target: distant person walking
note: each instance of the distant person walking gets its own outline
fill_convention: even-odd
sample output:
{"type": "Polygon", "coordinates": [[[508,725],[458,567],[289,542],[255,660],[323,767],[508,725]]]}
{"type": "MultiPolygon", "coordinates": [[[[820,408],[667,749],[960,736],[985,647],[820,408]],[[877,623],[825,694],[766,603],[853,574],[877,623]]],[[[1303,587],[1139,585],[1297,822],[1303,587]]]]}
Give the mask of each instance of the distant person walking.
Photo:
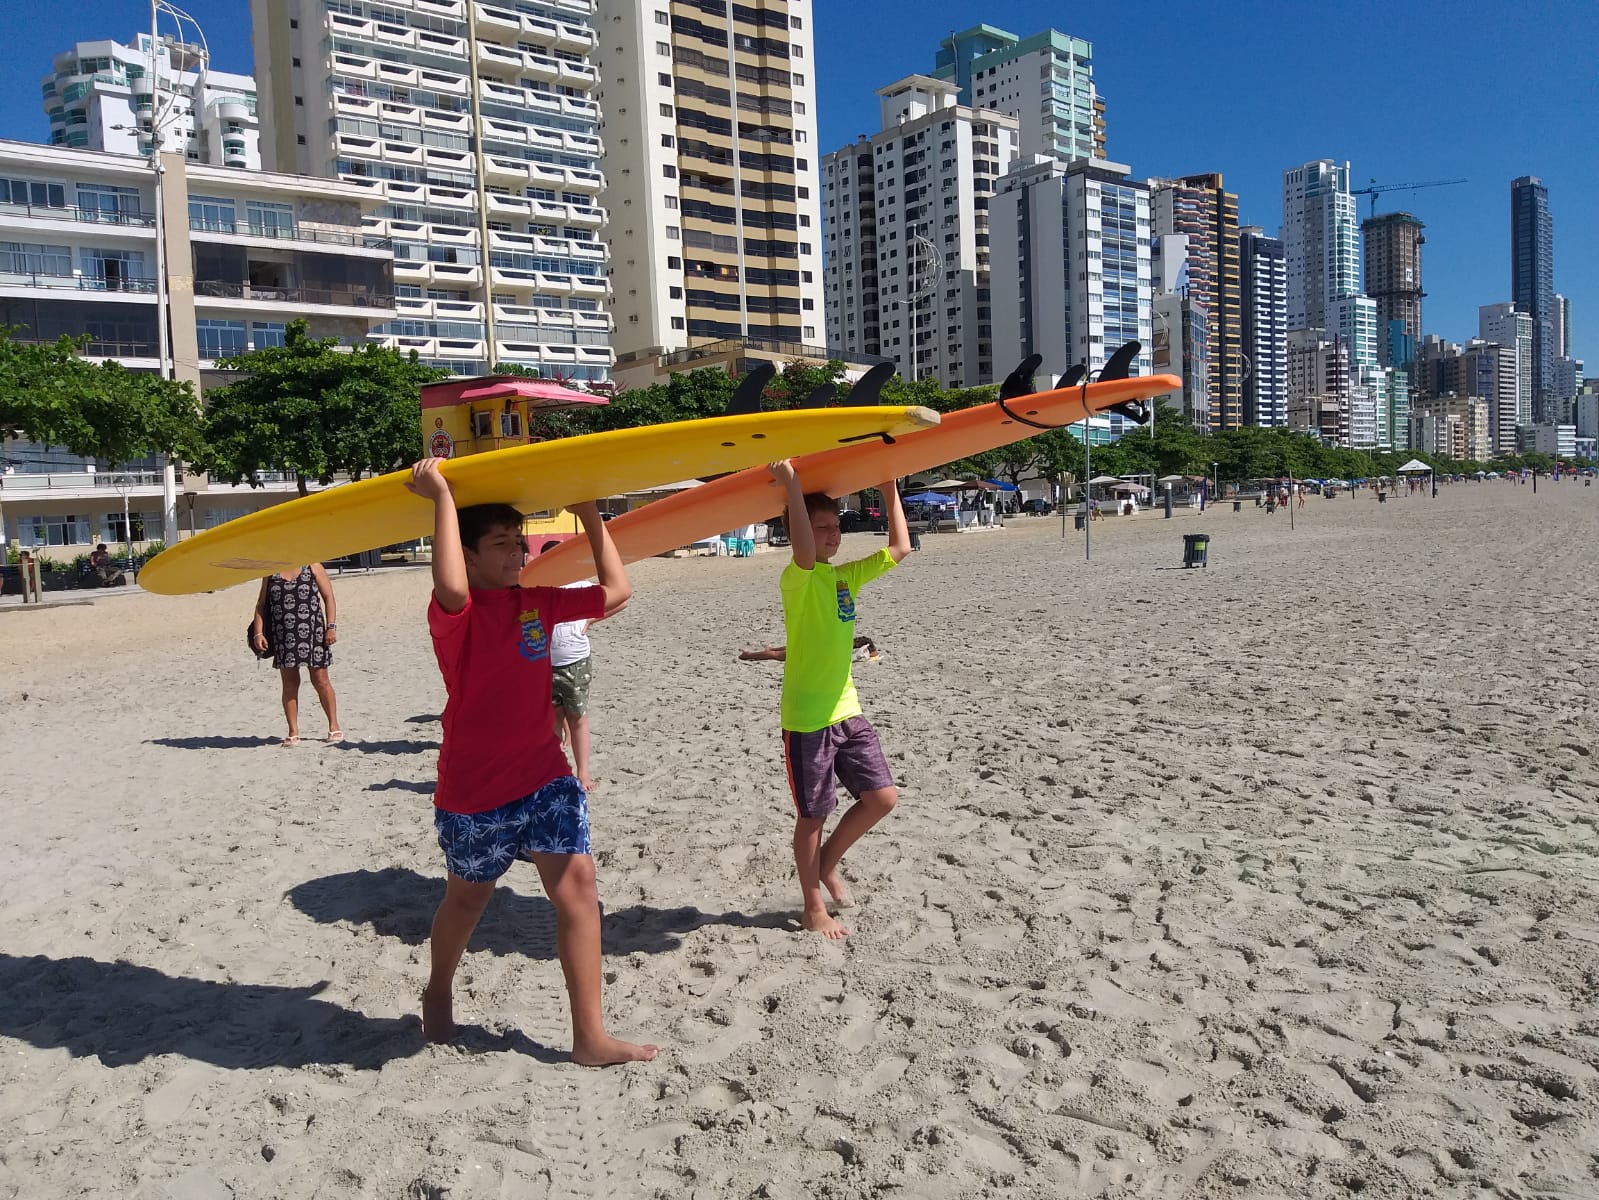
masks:
{"type": "Polygon", "coordinates": [[[302,667],[306,668],[328,721],[327,741],[332,744],[344,740],[337,717],[336,698],[327,672],[332,660],[332,647],[337,639],[336,604],[329,577],[320,563],[313,563],[294,571],[270,575],[262,581],[254,617],[255,648],[263,653],[271,646],[274,667],[281,672],[282,704],[289,731],[280,744],[288,748],[299,744],[298,704],[302,667]]]}

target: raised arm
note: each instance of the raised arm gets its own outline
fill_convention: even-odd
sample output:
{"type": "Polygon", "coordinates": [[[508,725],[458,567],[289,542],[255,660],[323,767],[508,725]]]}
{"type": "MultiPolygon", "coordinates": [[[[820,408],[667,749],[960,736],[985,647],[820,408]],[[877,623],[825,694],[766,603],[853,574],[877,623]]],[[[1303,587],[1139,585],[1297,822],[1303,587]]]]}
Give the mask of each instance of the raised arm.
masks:
{"type": "Polygon", "coordinates": [[[888,532],[888,551],[896,564],[902,561],[912,550],[908,526],[898,490],[897,481],[891,480],[880,486],[888,532]]]}
{"type": "Polygon", "coordinates": [[[598,585],[605,591],[605,616],[610,616],[621,610],[631,597],[632,589],[619,553],[594,502],[590,501],[572,506],[570,510],[578,517],[588,538],[596,571],[598,585]]]}
{"type": "Polygon", "coordinates": [[[325,643],[331,647],[337,640],[336,601],[330,579],[323,565],[319,561],[310,565],[324,607],[326,626],[325,643]]]}
{"type": "Polygon", "coordinates": [[[802,570],[809,571],[814,569],[816,561],[814,535],[806,508],[801,484],[791,462],[785,459],[769,465],[769,472],[785,490],[785,527],[789,537],[794,564],[802,570]]]}
{"type": "Polygon", "coordinates": [[[430,457],[414,463],[412,480],[406,485],[409,490],[434,504],[435,516],[432,557],[432,572],[434,596],[444,611],[452,614],[464,610],[469,598],[469,587],[454,501],[448,482],[440,471],[441,459],[430,457]]]}

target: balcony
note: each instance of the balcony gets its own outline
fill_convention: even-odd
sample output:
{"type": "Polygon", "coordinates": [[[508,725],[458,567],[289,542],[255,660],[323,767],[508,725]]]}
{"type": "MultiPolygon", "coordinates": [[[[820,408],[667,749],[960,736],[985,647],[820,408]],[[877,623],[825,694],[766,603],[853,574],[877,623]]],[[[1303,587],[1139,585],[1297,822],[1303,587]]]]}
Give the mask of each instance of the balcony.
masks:
{"type": "Polygon", "coordinates": [[[473,4],[476,32],[480,38],[485,40],[492,39],[501,43],[514,46],[521,32],[521,23],[515,13],[478,4],[473,4]]]}
{"type": "Polygon", "coordinates": [[[480,42],[477,48],[478,65],[484,73],[507,78],[514,78],[521,74],[523,66],[522,55],[514,49],[508,49],[488,43],[480,42]]]}
{"type": "Polygon", "coordinates": [[[562,23],[557,26],[555,42],[558,49],[574,52],[584,52],[594,49],[595,39],[591,32],[583,28],[562,23]]]}
{"type": "Polygon", "coordinates": [[[123,294],[155,297],[156,281],[152,279],[104,279],[79,275],[66,276],[32,273],[0,272],[0,289],[38,289],[123,294]]]}
{"type": "Polygon", "coordinates": [[[501,183],[524,184],[529,180],[530,174],[527,164],[518,160],[502,158],[490,155],[485,155],[485,178],[491,181],[501,183]]]}
{"type": "Polygon", "coordinates": [[[192,231],[201,233],[352,248],[378,250],[388,250],[392,246],[389,239],[354,230],[347,231],[246,223],[210,222],[191,217],[189,224],[192,231]]]}
{"type": "Polygon", "coordinates": [[[9,223],[8,219],[15,217],[53,221],[90,223],[100,226],[112,226],[133,230],[154,230],[154,217],[140,213],[110,212],[77,206],[55,207],[20,204],[0,204],[0,226],[9,223]]]}
{"type": "Polygon", "coordinates": [[[265,287],[227,282],[197,280],[194,285],[195,299],[203,306],[205,301],[241,301],[250,306],[266,304],[306,305],[357,308],[377,316],[394,310],[393,294],[344,289],[323,289],[296,287],[265,287]]]}

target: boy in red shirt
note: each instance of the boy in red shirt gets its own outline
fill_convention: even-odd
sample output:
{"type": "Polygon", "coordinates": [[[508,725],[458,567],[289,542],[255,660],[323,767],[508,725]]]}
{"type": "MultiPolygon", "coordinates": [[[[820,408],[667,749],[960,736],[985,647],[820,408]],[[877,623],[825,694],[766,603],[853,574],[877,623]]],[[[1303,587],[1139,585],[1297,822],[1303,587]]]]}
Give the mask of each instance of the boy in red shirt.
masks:
{"type": "Polygon", "coordinates": [[[436,506],[429,630],[448,695],[438,767],[435,822],[449,872],[446,891],[431,926],[431,976],[422,997],[424,1036],[437,1043],[453,1038],[453,975],[498,880],[518,857],[532,861],[556,913],[558,951],[568,990],[573,1030],[572,1061],[597,1066],[656,1058],[657,1047],[620,1041],[605,1033],[601,1005],[601,940],[600,915],[584,791],[572,774],[555,736],[548,635],[558,622],[597,618],[617,612],[632,594],[618,553],[593,503],[573,507],[590,539],[599,585],[583,589],[521,588],[517,582],[525,557],[521,514],[509,505],[475,505],[458,511],[438,458],[416,462],[408,488],[436,506]]]}

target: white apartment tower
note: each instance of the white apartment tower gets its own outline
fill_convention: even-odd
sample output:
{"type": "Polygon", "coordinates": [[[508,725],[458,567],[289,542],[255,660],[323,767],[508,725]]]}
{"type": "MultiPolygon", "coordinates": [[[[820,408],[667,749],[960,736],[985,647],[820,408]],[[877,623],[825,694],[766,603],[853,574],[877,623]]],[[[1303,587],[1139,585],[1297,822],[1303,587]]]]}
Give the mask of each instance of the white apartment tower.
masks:
{"type": "Polygon", "coordinates": [[[272,169],[339,178],[370,190],[383,204],[368,221],[368,232],[393,239],[398,317],[373,336],[458,374],[484,374],[496,363],[528,366],[554,379],[607,380],[612,364],[607,274],[599,129],[593,0],[398,0],[252,0],[253,40],[268,131],[263,157],[272,169]]]}
{"type": "Polygon", "coordinates": [[[933,77],[958,85],[960,104],[1005,113],[1018,119],[1019,152],[1024,162],[1041,155],[1067,162],[1080,158],[1105,158],[1105,105],[1096,91],[1092,75],[1092,45],[1087,41],[1050,28],[1025,39],[987,24],[949,35],[939,45],[933,77]]]}
{"type": "Polygon", "coordinates": [[[601,73],[610,258],[618,371],[641,370],[644,383],[663,359],[687,348],[725,344],[758,352],[820,344],[824,336],[821,213],[816,117],[814,35],[810,0],[597,0],[595,64],[601,73]]]}
{"type": "Polygon", "coordinates": [[[140,33],[131,46],[110,40],[82,42],[55,57],[52,73],[43,77],[41,88],[53,145],[148,157],[153,153],[152,118],[157,108],[173,110],[163,129],[163,150],[183,154],[188,161],[256,170],[262,169],[254,78],[212,70],[200,48],[163,37],[156,47],[152,74],[151,34],[140,33]]]}
{"type": "Polygon", "coordinates": [[[1531,314],[1518,311],[1512,302],[1479,307],[1479,339],[1499,345],[1513,352],[1516,369],[1516,408],[1515,425],[1527,426],[1533,423],[1533,374],[1534,324],[1531,314]]]}
{"type": "Polygon", "coordinates": [[[997,349],[990,297],[989,206],[998,178],[1016,156],[1016,119],[958,105],[958,87],[927,76],[910,76],[880,90],[883,131],[825,156],[822,169],[828,340],[849,355],[882,356],[894,361],[905,379],[937,378],[950,387],[986,384],[1015,365],[1007,350],[997,349]]]}
{"type": "Polygon", "coordinates": [[[1284,248],[1280,239],[1266,236],[1261,226],[1240,228],[1239,243],[1241,342],[1246,368],[1242,391],[1242,418],[1244,425],[1279,426],[1287,424],[1287,293],[1284,248]]]}
{"type": "MultiPolygon", "coordinates": [[[[1039,377],[1054,379],[1075,363],[1096,371],[1119,346],[1135,339],[1144,346],[1132,369],[1134,374],[1151,373],[1152,313],[1150,206],[1148,185],[1130,178],[1125,165],[1095,159],[1065,164],[1049,159],[1015,167],[1002,180],[990,214],[994,259],[992,283],[995,360],[1006,363],[1036,352],[1044,358],[1039,377]]],[[[1114,434],[1126,428],[1123,417],[1111,417],[1114,434]]]]}
{"type": "Polygon", "coordinates": [[[1330,160],[1320,160],[1283,172],[1283,224],[1279,235],[1284,244],[1288,296],[1287,319],[1289,330],[1332,329],[1335,323],[1328,307],[1337,299],[1361,294],[1360,259],[1360,236],[1355,198],[1349,191],[1349,163],[1339,165],[1330,160]]]}

